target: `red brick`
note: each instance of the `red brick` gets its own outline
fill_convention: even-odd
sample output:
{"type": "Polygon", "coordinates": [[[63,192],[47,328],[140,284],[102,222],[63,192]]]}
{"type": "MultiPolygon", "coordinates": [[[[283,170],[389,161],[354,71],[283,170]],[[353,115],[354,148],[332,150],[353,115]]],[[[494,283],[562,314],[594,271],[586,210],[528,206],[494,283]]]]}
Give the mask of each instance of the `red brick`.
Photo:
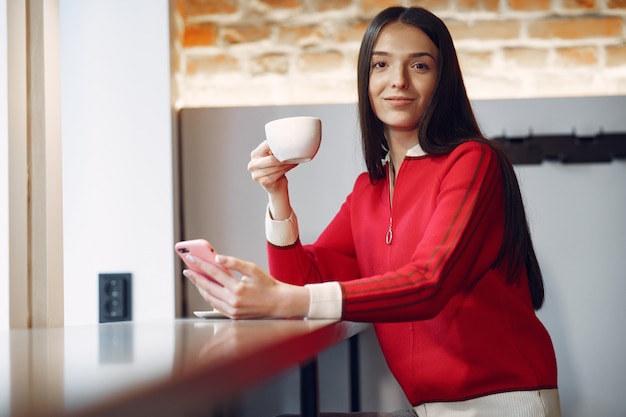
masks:
{"type": "Polygon", "coordinates": [[[530,37],[548,39],[548,38],[579,39],[593,37],[617,37],[622,35],[622,19],[617,17],[581,17],[579,18],[555,18],[535,21],[529,24],[528,31],[530,37]]]}
{"type": "Polygon", "coordinates": [[[258,75],[267,73],[282,74],[286,74],[289,70],[289,59],[286,54],[278,53],[268,53],[256,58],[252,61],[251,70],[253,75],[258,75]]]}
{"type": "Polygon", "coordinates": [[[338,41],[342,43],[349,42],[360,42],[362,39],[368,24],[368,22],[360,22],[346,26],[342,26],[338,28],[336,37],[338,41]]]}
{"type": "Polygon", "coordinates": [[[454,21],[446,22],[449,29],[454,40],[473,39],[481,39],[485,40],[498,39],[514,39],[519,37],[520,29],[520,22],[513,20],[497,20],[493,21],[479,21],[473,24],[469,24],[464,22],[454,21]]]}
{"type": "Polygon", "coordinates": [[[551,0],[509,0],[509,6],[512,10],[523,11],[545,10],[549,10],[551,7],[551,0]]]}
{"type": "Polygon", "coordinates": [[[421,7],[425,8],[430,11],[435,12],[444,10],[448,10],[452,7],[449,0],[413,0],[409,2],[409,6],[416,7],[421,7]]]}
{"type": "Polygon", "coordinates": [[[179,14],[185,19],[192,17],[219,14],[232,14],[238,11],[238,0],[176,0],[176,8],[179,14]]]}
{"type": "Polygon", "coordinates": [[[317,5],[319,11],[327,11],[344,9],[352,5],[352,0],[318,0],[317,5]]]}
{"type": "Polygon", "coordinates": [[[499,8],[499,0],[458,0],[457,3],[458,10],[465,11],[483,10],[490,11],[497,11],[499,8]]]}
{"type": "Polygon", "coordinates": [[[184,30],[182,43],[183,47],[212,46],[216,44],[218,33],[217,27],[212,23],[200,23],[196,24],[187,25],[184,30]]]}
{"type": "Polygon", "coordinates": [[[279,29],[277,43],[281,44],[292,45],[309,42],[322,40],[325,36],[323,30],[317,25],[307,25],[305,26],[281,26],[279,29]]]}
{"type": "Polygon", "coordinates": [[[223,39],[228,44],[235,44],[255,42],[267,39],[270,35],[270,28],[267,26],[231,26],[223,29],[223,39]]]}
{"type": "Polygon", "coordinates": [[[606,62],[607,66],[622,66],[626,65],[626,45],[618,45],[614,46],[606,46],[606,62]]]}
{"type": "Polygon", "coordinates": [[[259,2],[267,5],[272,8],[276,9],[283,8],[291,8],[291,9],[300,7],[301,5],[301,1],[297,0],[259,0],[259,2]]]}
{"type": "Polygon", "coordinates": [[[361,15],[364,17],[372,17],[381,11],[389,7],[398,5],[398,1],[394,0],[361,0],[361,15]]]}
{"type": "Polygon", "coordinates": [[[607,6],[611,9],[626,9],[626,0],[609,0],[607,6]]]}
{"type": "Polygon", "coordinates": [[[234,57],[223,54],[211,56],[204,55],[200,56],[191,55],[187,57],[187,67],[186,71],[188,75],[203,74],[209,74],[233,72],[237,72],[241,70],[238,60],[234,57]]]}
{"type": "Polygon", "coordinates": [[[461,67],[464,74],[471,74],[483,71],[485,69],[490,67],[492,63],[493,54],[492,52],[460,51],[458,54],[459,58],[459,62],[461,67]]]}
{"type": "Polygon", "coordinates": [[[556,60],[559,65],[570,66],[594,66],[598,64],[598,50],[594,47],[574,47],[558,48],[556,51],[556,60]]]}
{"type": "Polygon", "coordinates": [[[543,49],[516,47],[508,47],[503,49],[504,59],[518,67],[530,67],[539,68],[545,66],[547,62],[548,51],[543,49]]]}
{"type": "Polygon", "coordinates": [[[298,69],[303,72],[322,72],[333,71],[342,66],[343,56],[340,52],[334,51],[328,51],[324,52],[305,52],[300,55],[298,59],[298,69]]]}
{"type": "Polygon", "coordinates": [[[563,0],[563,7],[567,9],[583,9],[592,10],[597,9],[597,5],[595,0],[563,0]]]}

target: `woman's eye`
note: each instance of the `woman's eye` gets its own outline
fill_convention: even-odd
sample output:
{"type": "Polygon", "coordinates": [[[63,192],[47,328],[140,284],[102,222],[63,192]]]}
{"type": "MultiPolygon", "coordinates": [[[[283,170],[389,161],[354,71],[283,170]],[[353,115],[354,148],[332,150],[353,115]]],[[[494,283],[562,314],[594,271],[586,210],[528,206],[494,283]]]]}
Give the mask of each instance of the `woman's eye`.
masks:
{"type": "Polygon", "coordinates": [[[386,66],[386,64],[384,62],[380,61],[376,61],[372,63],[372,68],[382,68],[386,66]]]}
{"type": "Polygon", "coordinates": [[[418,70],[423,71],[425,71],[429,69],[429,67],[427,64],[421,63],[415,63],[413,67],[418,70]]]}

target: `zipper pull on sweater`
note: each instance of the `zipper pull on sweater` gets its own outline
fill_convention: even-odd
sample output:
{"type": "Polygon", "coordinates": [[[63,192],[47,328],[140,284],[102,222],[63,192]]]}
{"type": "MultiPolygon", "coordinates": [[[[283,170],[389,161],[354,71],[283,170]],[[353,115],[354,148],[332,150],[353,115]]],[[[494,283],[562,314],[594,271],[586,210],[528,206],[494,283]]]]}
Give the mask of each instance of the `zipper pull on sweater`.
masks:
{"type": "Polygon", "coordinates": [[[392,243],[393,235],[392,227],[393,205],[393,196],[395,181],[395,169],[390,158],[389,161],[388,171],[389,193],[389,226],[386,234],[385,241],[388,246],[392,243]]]}
{"type": "Polygon", "coordinates": [[[392,224],[392,217],[390,216],[389,222],[389,226],[388,230],[386,234],[385,241],[387,245],[390,245],[392,241],[393,237],[392,224]]]}

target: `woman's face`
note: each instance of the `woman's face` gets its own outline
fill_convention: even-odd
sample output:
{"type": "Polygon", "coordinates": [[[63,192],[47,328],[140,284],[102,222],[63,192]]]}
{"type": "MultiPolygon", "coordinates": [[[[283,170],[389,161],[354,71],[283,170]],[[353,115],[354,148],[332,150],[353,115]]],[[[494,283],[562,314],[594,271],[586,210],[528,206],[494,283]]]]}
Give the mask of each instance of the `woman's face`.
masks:
{"type": "Polygon", "coordinates": [[[422,31],[410,25],[396,22],[384,26],[375,42],[371,59],[369,86],[369,98],[375,114],[386,126],[387,133],[392,135],[394,131],[417,131],[419,122],[432,95],[436,85],[438,70],[437,66],[438,58],[438,50],[428,36],[422,31]]]}

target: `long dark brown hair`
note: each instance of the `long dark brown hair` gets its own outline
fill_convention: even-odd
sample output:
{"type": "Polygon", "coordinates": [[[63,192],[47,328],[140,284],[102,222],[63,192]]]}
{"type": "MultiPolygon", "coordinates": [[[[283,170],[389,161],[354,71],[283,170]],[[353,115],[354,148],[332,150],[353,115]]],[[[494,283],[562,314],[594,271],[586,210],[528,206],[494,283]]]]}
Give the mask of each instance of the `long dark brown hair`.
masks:
{"type": "Polygon", "coordinates": [[[385,168],[383,160],[388,150],[384,132],[385,126],[374,113],[369,97],[369,85],[372,51],[381,29],[388,23],[399,22],[416,27],[425,33],[439,50],[437,83],[431,99],[419,123],[418,132],[420,146],[429,155],[440,155],[449,153],[461,143],[472,140],[488,144],[495,150],[499,160],[503,177],[505,206],[504,238],[494,266],[506,266],[509,282],[518,284],[526,268],[533,307],[537,310],[543,305],[544,297],[543,279],[533,246],[518,181],[509,159],[496,143],[485,138],[478,125],[466,92],[455,48],[450,34],[446,26],[437,16],[422,8],[391,7],[384,10],[373,19],[367,28],[360,48],[357,73],[359,105],[359,118],[362,135],[362,147],[371,182],[376,183],[385,177],[385,168]]]}

